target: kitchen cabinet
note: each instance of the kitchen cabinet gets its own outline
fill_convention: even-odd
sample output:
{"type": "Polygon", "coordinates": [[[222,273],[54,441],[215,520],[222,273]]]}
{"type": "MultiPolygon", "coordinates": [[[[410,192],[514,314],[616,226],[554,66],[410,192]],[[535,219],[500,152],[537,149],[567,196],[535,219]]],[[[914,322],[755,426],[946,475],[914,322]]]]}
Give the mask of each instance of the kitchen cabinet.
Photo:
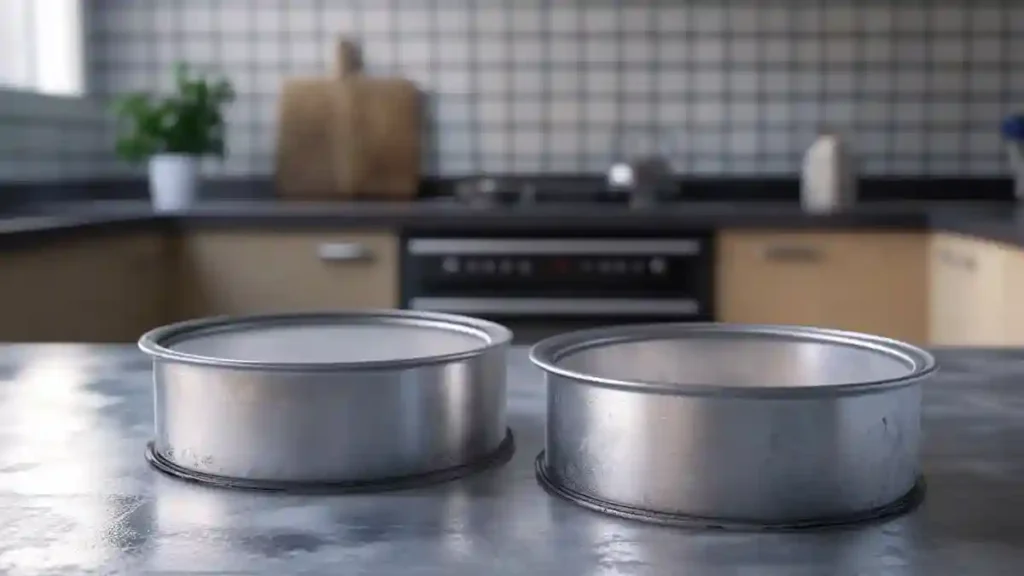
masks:
{"type": "Polygon", "coordinates": [[[0,252],[0,341],[133,342],[144,332],[165,322],[168,305],[166,286],[167,256],[165,238],[155,233],[121,234],[92,234],[55,239],[30,247],[11,247],[0,252]]]}
{"type": "Polygon", "coordinates": [[[399,240],[392,231],[370,231],[337,233],[250,231],[203,231],[189,232],[179,239],[177,295],[179,299],[176,315],[183,318],[224,314],[231,315],[319,310],[386,308],[397,307],[399,303],[399,240]]]}
{"type": "Polygon", "coordinates": [[[856,232],[724,231],[719,234],[717,245],[716,297],[717,319],[727,322],[796,324],[865,332],[923,344],[928,338],[928,308],[927,235],[914,233],[856,232]]]}
{"type": "Polygon", "coordinates": [[[939,234],[932,239],[929,262],[931,277],[930,305],[931,311],[931,342],[936,345],[1001,347],[1006,346],[1024,346],[1024,302],[1021,297],[1024,293],[1024,250],[1000,243],[952,234],[939,234]]]}
{"type": "Polygon", "coordinates": [[[931,282],[929,297],[931,325],[930,342],[935,345],[964,346],[1000,346],[1005,340],[1004,319],[1005,279],[1007,250],[995,243],[951,234],[940,234],[932,238],[929,254],[931,282]]]}
{"type": "Polygon", "coordinates": [[[1005,290],[1003,296],[1004,345],[1018,347],[1024,346],[1024,249],[1013,247],[1007,247],[1003,253],[1005,290]]]}

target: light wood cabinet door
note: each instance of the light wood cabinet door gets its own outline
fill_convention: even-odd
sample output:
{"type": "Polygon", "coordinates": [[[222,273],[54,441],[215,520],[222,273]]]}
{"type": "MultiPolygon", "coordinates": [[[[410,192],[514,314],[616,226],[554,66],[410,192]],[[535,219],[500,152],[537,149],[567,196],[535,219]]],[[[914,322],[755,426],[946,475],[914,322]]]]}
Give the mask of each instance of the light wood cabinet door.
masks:
{"type": "Polygon", "coordinates": [[[399,298],[399,242],[396,235],[388,231],[329,233],[250,231],[200,231],[187,234],[180,239],[179,316],[188,317],[327,310],[382,308],[397,307],[399,298]]]}
{"type": "Polygon", "coordinates": [[[716,290],[717,319],[726,322],[768,324],[818,325],[824,319],[826,305],[821,283],[824,248],[815,237],[800,234],[776,233],[724,232],[719,236],[717,247],[716,290]]]}
{"type": "Polygon", "coordinates": [[[0,340],[24,342],[39,341],[56,342],[134,342],[144,332],[165,322],[168,302],[164,275],[168,261],[163,238],[157,234],[78,236],[51,240],[39,246],[14,248],[0,252],[0,340]]]}
{"type": "Polygon", "coordinates": [[[1004,321],[1005,341],[1008,346],[1024,347],[1024,249],[1015,247],[1007,247],[1004,252],[1004,280],[1006,288],[1004,295],[1002,316],[1004,321]]]}
{"type": "Polygon", "coordinates": [[[770,231],[724,231],[718,237],[717,282],[717,318],[724,322],[794,324],[865,332],[920,343],[928,338],[926,236],[912,233],[813,233],[770,231]]]}
{"type": "Polygon", "coordinates": [[[998,244],[978,239],[946,234],[933,237],[930,248],[929,264],[931,277],[930,296],[930,343],[942,346],[1002,346],[1007,344],[1006,323],[1006,278],[1007,250],[998,244]]]}

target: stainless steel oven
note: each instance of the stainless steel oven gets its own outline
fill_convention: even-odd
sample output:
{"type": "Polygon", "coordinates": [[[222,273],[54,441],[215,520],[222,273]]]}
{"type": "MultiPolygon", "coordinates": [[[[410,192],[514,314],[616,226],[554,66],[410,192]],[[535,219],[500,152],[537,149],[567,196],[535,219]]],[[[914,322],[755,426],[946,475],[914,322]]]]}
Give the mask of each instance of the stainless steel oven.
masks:
{"type": "Polygon", "coordinates": [[[404,239],[402,302],[410,309],[448,312],[492,319],[508,326],[516,333],[517,341],[528,343],[551,334],[579,328],[622,323],[665,321],[709,321],[713,316],[713,262],[711,233],[692,233],[673,235],[618,235],[596,234],[568,236],[533,232],[528,235],[474,234],[450,235],[411,233],[404,239]]]}

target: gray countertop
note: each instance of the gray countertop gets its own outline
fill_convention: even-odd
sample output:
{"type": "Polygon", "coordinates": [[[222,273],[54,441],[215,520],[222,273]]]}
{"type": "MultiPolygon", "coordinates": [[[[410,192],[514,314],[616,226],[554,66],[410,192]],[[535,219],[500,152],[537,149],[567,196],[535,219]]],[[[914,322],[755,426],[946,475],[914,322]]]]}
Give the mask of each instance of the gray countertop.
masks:
{"type": "Polygon", "coordinates": [[[808,215],[792,202],[693,202],[648,209],[632,209],[618,205],[547,205],[524,207],[475,208],[451,202],[414,202],[286,203],[269,200],[203,202],[188,211],[174,215],[154,214],[146,201],[109,201],[43,204],[0,219],[0,239],[65,231],[164,226],[227,226],[318,229],[372,227],[415,228],[450,231],[470,230],[583,229],[610,232],[629,230],[667,232],[703,229],[750,227],[796,229],[938,230],[956,232],[1024,246],[1024,209],[1008,202],[972,202],[950,201],[926,202],[869,202],[835,215],[808,215]]]}
{"type": "Polygon", "coordinates": [[[660,528],[601,516],[549,496],[534,483],[533,460],[543,444],[544,402],[542,378],[528,363],[523,350],[514,350],[510,364],[509,419],[518,443],[514,459],[501,468],[445,485],[388,494],[331,497],[285,496],[204,488],[165,477],[147,467],[142,449],[151,432],[152,409],[148,361],[131,346],[0,345],[0,533],[0,574],[266,574],[541,575],[670,574],[788,576],[1017,574],[1024,565],[1024,351],[939,350],[941,373],[926,385],[924,469],[929,489],[924,505],[907,517],[854,529],[788,534],[727,533],[660,528]]]}

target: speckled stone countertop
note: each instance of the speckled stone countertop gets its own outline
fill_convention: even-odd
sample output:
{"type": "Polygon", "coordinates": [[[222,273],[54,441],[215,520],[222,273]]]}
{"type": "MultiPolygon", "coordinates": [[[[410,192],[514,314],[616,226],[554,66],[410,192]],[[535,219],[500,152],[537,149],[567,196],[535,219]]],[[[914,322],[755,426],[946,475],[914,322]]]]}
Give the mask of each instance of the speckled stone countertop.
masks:
{"type": "Polygon", "coordinates": [[[916,201],[866,202],[846,211],[829,215],[808,215],[794,202],[684,202],[640,210],[613,204],[545,204],[534,206],[473,207],[451,201],[383,202],[286,203],[270,200],[231,200],[200,203],[187,211],[175,214],[155,214],[145,201],[102,201],[41,204],[0,218],[0,241],[18,242],[35,237],[78,231],[166,227],[218,227],[327,229],[331,230],[366,227],[459,232],[469,230],[586,230],[612,233],[633,230],[665,233],[728,228],[763,228],[828,230],[926,230],[949,231],[1024,246],[1024,209],[1011,202],[916,201]]]}
{"type": "Polygon", "coordinates": [[[533,460],[543,443],[544,399],[541,375],[527,363],[524,350],[514,350],[510,363],[509,420],[517,439],[517,455],[504,467],[442,486],[386,494],[331,497],[285,496],[204,488],[160,475],[145,464],[142,447],[151,434],[152,407],[148,361],[131,346],[0,345],[0,573],[11,575],[82,574],[312,574],[452,576],[662,574],[790,576],[855,575],[1018,575],[1024,563],[1024,351],[939,350],[940,374],[926,384],[924,414],[924,467],[929,489],[924,504],[909,516],[854,529],[788,534],[726,533],[667,529],[605,517],[551,497],[534,484],[533,460]]]}

